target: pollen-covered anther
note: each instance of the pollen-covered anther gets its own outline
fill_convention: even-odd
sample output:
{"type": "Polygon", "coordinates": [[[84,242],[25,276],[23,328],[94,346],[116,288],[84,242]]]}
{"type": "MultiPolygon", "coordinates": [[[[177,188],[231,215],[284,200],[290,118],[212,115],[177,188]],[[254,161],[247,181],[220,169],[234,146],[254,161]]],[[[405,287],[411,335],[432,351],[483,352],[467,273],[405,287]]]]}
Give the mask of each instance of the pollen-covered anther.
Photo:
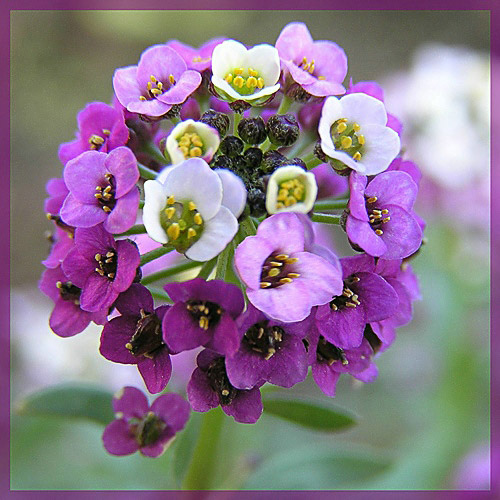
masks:
{"type": "Polygon", "coordinates": [[[283,266],[283,262],[270,261],[270,266],[275,267],[279,267],[283,266]]]}
{"type": "Polygon", "coordinates": [[[209,321],[208,317],[204,316],[201,316],[199,319],[199,327],[203,329],[204,330],[208,330],[209,326],[209,321]]]}
{"type": "Polygon", "coordinates": [[[340,122],[337,126],[337,133],[342,134],[347,128],[347,126],[345,122],[340,122]]]}
{"type": "Polygon", "coordinates": [[[280,274],[281,270],[275,267],[274,267],[270,269],[268,273],[268,277],[274,277],[280,274]]]}
{"type": "Polygon", "coordinates": [[[353,159],[357,161],[361,160],[361,156],[362,157],[360,152],[359,151],[357,152],[353,155],[353,159]]]}
{"type": "Polygon", "coordinates": [[[299,261],[299,258],[297,257],[287,257],[285,260],[286,264],[293,264],[299,261]]]}
{"type": "Polygon", "coordinates": [[[279,261],[286,261],[289,257],[289,255],[285,254],[279,254],[274,257],[274,258],[279,261]]]}
{"type": "Polygon", "coordinates": [[[375,196],[368,198],[367,201],[369,203],[374,203],[376,202],[378,198],[375,196]]]}
{"type": "Polygon", "coordinates": [[[285,284],[293,282],[293,279],[288,277],[284,277],[286,278],[281,278],[279,281],[280,284],[285,284]]]}
{"type": "Polygon", "coordinates": [[[300,277],[300,274],[298,273],[291,272],[293,273],[289,273],[288,272],[287,277],[294,279],[300,277]]]}
{"type": "Polygon", "coordinates": [[[359,124],[358,123],[354,123],[353,126],[354,131],[356,132],[360,131],[361,128],[359,124]]]}
{"type": "Polygon", "coordinates": [[[347,149],[349,149],[352,145],[352,138],[348,136],[345,136],[341,138],[341,144],[342,148],[347,149]]]}
{"type": "Polygon", "coordinates": [[[175,80],[175,78],[173,74],[170,74],[169,77],[169,81],[172,85],[176,83],[175,80]]]}
{"type": "Polygon", "coordinates": [[[265,357],[265,360],[269,360],[276,352],[276,349],[270,347],[265,357]]]}
{"type": "Polygon", "coordinates": [[[271,283],[269,282],[260,282],[260,288],[264,288],[263,289],[271,287],[271,283]]]}
{"type": "Polygon", "coordinates": [[[187,234],[188,239],[190,239],[196,236],[197,233],[196,232],[193,228],[189,228],[187,234]]]}
{"type": "Polygon", "coordinates": [[[203,223],[203,219],[200,213],[196,213],[193,218],[195,224],[200,225],[203,223]]]}
{"type": "Polygon", "coordinates": [[[365,143],[365,139],[364,135],[361,134],[357,136],[358,142],[360,145],[364,145],[365,143]]]}
{"type": "Polygon", "coordinates": [[[176,212],[176,208],[174,207],[170,207],[165,209],[165,215],[166,215],[168,219],[170,219],[174,216],[176,212]]]}
{"type": "Polygon", "coordinates": [[[196,205],[193,201],[191,201],[188,203],[188,207],[190,211],[192,211],[196,210],[197,206],[196,205]]]}
{"type": "Polygon", "coordinates": [[[108,213],[112,211],[110,207],[106,206],[104,206],[102,207],[103,211],[104,211],[108,213]]]}
{"type": "Polygon", "coordinates": [[[112,132],[108,129],[102,129],[102,133],[105,135],[110,135],[111,133],[112,132]]]}
{"type": "Polygon", "coordinates": [[[175,240],[179,237],[180,233],[180,227],[178,223],[173,223],[168,227],[167,232],[167,234],[170,239],[175,240]]]}
{"type": "Polygon", "coordinates": [[[383,230],[380,229],[376,229],[375,232],[378,236],[381,236],[383,234],[383,230]]]}
{"type": "Polygon", "coordinates": [[[133,349],[133,345],[129,342],[125,344],[125,348],[130,351],[133,349]]]}
{"type": "Polygon", "coordinates": [[[391,219],[390,217],[386,217],[382,219],[382,222],[385,223],[389,222],[391,219]]]}
{"type": "Polygon", "coordinates": [[[175,202],[175,197],[172,195],[170,195],[167,199],[167,204],[169,205],[173,205],[175,202]]]}

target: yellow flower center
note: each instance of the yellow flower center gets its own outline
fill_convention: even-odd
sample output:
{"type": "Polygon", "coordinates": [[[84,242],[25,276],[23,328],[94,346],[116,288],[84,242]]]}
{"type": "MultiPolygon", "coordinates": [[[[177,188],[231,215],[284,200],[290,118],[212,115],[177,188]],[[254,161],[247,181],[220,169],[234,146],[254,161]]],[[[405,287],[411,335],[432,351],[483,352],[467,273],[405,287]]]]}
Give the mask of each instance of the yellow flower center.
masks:
{"type": "Polygon", "coordinates": [[[295,204],[304,200],[306,192],[306,187],[304,182],[298,178],[294,178],[283,182],[279,184],[279,189],[277,199],[277,208],[280,209],[285,207],[289,207],[295,204]]]}
{"type": "Polygon", "coordinates": [[[200,136],[194,132],[190,133],[186,132],[178,140],[178,144],[179,148],[182,152],[185,158],[200,157],[203,153],[204,145],[202,140],[200,136]]]}
{"type": "Polygon", "coordinates": [[[246,95],[254,93],[255,91],[263,88],[265,84],[264,80],[257,71],[251,68],[234,68],[232,72],[228,72],[223,79],[234,88],[238,93],[246,95]]]}

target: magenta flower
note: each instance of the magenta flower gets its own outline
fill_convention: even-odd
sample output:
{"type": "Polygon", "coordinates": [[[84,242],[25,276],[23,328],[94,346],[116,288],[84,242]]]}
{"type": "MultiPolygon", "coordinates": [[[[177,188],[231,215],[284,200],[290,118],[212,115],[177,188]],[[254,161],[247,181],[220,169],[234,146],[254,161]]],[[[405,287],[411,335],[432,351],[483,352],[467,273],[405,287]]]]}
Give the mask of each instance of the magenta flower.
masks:
{"type": "Polygon", "coordinates": [[[65,165],[70,160],[89,150],[94,150],[107,153],[118,147],[126,145],[129,138],[129,131],[125,123],[124,117],[122,112],[102,102],[91,102],[77,114],[78,131],[75,140],[60,145],[58,153],[60,161],[65,165]]]}
{"type": "Polygon", "coordinates": [[[115,241],[111,234],[106,232],[102,225],[98,225],[91,228],[77,228],[75,232],[75,245],[69,252],[62,264],[62,268],[68,279],[76,286],[82,289],[80,300],[82,310],[93,312],[110,307],[121,292],[127,290],[135,278],[140,261],[139,253],[135,244],[129,240],[123,240],[115,241]]]}
{"type": "Polygon", "coordinates": [[[211,69],[212,54],[215,47],[228,38],[222,37],[215,37],[217,38],[210,39],[198,48],[194,48],[177,40],[170,40],[166,45],[176,51],[184,60],[189,70],[195,70],[201,73],[206,70],[211,69]]]}
{"type": "Polygon", "coordinates": [[[200,412],[205,412],[220,405],[224,413],[234,418],[237,422],[246,423],[254,423],[259,419],[263,409],[259,386],[254,387],[248,390],[241,390],[236,388],[230,383],[226,371],[224,357],[207,349],[199,354],[197,358],[197,367],[193,373],[187,387],[188,400],[193,410],[200,412]]]}
{"type": "Polygon", "coordinates": [[[184,428],[189,417],[190,411],[189,404],[178,394],[171,393],[161,395],[149,406],[146,396],[139,390],[133,387],[124,387],[113,397],[113,407],[116,417],[105,429],[102,437],[104,446],[109,453],[120,456],[131,454],[139,450],[142,455],[156,457],[162,454],[171,443],[176,433],[184,428]]]}
{"type": "Polygon", "coordinates": [[[346,193],[348,188],[348,182],[345,176],[340,176],[333,171],[329,164],[323,163],[311,170],[315,177],[318,188],[317,200],[330,197],[338,197],[346,193]]]}
{"type": "Polygon", "coordinates": [[[49,237],[52,244],[50,252],[47,258],[41,263],[48,268],[53,269],[61,265],[62,262],[74,244],[74,233],[70,230],[58,226],[56,221],[55,233],[49,237]]]}
{"type": "Polygon", "coordinates": [[[376,321],[380,321],[393,315],[398,305],[398,295],[387,281],[376,273],[374,259],[366,254],[340,259],[343,275],[343,291],[330,298],[330,303],[318,306],[315,317],[315,322],[320,334],[329,342],[343,349],[350,349],[358,347],[362,341],[366,324],[376,321]]]}
{"type": "Polygon", "coordinates": [[[55,304],[49,320],[49,326],[56,334],[62,337],[68,337],[73,336],[83,331],[88,325],[92,321],[98,324],[105,324],[108,310],[107,308],[93,312],[89,312],[81,309],[80,304],[81,288],[74,285],[63,271],[59,265],[58,267],[45,270],[38,285],[40,290],[54,301],[55,304]]]}
{"type": "Polygon", "coordinates": [[[47,182],[46,186],[46,190],[49,196],[44,203],[44,209],[47,214],[58,215],[60,211],[64,201],[69,192],[63,179],[61,178],[52,178],[47,182]]]}
{"type": "Polygon", "coordinates": [[[130,228],[135,222],[139,205],[140,193],[136,184],[140,177],[135,156],[127,147],[119,147],[108,154],[95,151],[89,151],[68,162],[64,170],[64,180],[69,189],[69,193],[66,198],[61,209],[61,217],[66,223],[76,227],[91,227],[104,222],[105,230],[112,233],[121,233],[130,228]]]}
{"type": "Polygon", "coordinates": [[[156,45],[149,48],[142,53],[138,65],[120,68],[115,71],[113,78],[113,85],[116,96],[119,101],[128,111],[152,117],[161,117],[171,110],[172,106],[183,103],[197,89],[201,82],[201,75],[196,71],[188,69],[184,60],[175,50],[165,45],[156,45]]]}
{"type": "Polygon", "coordinates": [[[170,283],[164,286],[169,296],[175,303],[166,313],[163,319],[163,338],[172,353],[177,353],[198,347],[204,346],[224,355],[233,353],[239,348],[240,338],[235,321],[243,310],[244,306],[243,294],[238,286],[219,280],[204,281],[201,277],[185,282],[170,283]]]}
{"type": "Polygon", "coordinates": [[[166,312],[170,306],[161,306],[155,309],[152,296],[148,289],[139,284],[133,284],[126,291],[118,296],[114,306],[122,315],[113,318],[105,326],[101,334],[100,347],[100,353],[107,359],[114,362],[125,364],[136,364],[149,392],[154,393],[161,392],[166,386],[171,376],[172,366],[168,349],[163,341],[161,323],[166,312]]]}
{"type": "Polygon", "coordinates": [[[342,292],[342,282],[339,270],[326,259],[306,250],[306,227],[303,223],[301,216],[290,212],[274,214],[259,225],[256,236],[247,237],[235,250],[235,266],[242,280],[247,285],[247,297],[253,305],[271,318],[283,322],[295,322],[304,320],[310,313],[312,307],[330,301],[332,296],[342,292]]]}
{"type": "Polygon", "coordinates": [[[312,375],[314,380],[323,393],[330,397],[335,397],[335,392],[337,381],[342,373],[347,373],[366,383],[372,382],[377,377],[377,369],[375,364],[370,360],[374,353],[369,341],[363,338],[361,344],[357,347],[349,349],[342,349],[331,343],[320,334],[317,328],[313,328],[308,338],[309,344],[308,351],[309,363],[312,368],[312,375]]]}
{"type": "Polygon", "coordinates": [[[284,323],[271,320],[250,304],[248,308],[238,321],[241,338],[241,344],[239,350],[233,355],[226,357],[226,367],[228,379],[233,386],[239,389],[250,389],[267,381],[273,384],[288,388],[304,380],[307,376],[308,364],[307,353],[302,340],[307,334],[312,322],[310,317],[303,321],[296,323],[284,323]]]}
{"type": "Polygon", "coordinates": [[[309,94],[320,97],[345,94],[345,89],[342,83],[347,73],[347,58],[342,48],[333,42],[324,40],[314,41],[304,23],[294,22],[285,26],[281,32],[276,42],[276,46],[282,64],[293,80],[309,94]]]}
{"type": "Polygon", "coordinates": [[[402,171],[389,171],[378,175],[367,184],[367,177],[355,172],[351,173],[349,181],[350,187],[349,212],[346,222],[346,230],[349,240],[370,255],[387,259],[394,259],[405,258],[412,254],[420,247],[422,240],[422,231],[412,209],[416,198],[418,188],[409,175],[402,171]]]}

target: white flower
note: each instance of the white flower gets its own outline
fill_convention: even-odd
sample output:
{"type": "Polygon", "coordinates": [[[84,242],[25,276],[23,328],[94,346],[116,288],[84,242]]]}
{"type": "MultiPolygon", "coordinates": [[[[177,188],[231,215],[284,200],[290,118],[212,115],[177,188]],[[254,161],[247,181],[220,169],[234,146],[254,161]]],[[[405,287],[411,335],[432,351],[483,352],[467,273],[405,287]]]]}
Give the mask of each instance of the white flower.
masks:
{"type": "Polygon", "coordinates": [[[340,98],[330,97],[325,100],[318,129],[321,141],[321,148],[327,156],[364,175],[375,175],[385,170],[400,151],[400,140],[398,134],[387,126],[387,115],[384,104],[374,97],[361,93],[353,93],[340,98]]]}
{"type": "Polygon", "coordinates": [[[149,180],[144,183],[145,201],[143,212],[143,222],[150,237],[163,244],[171,244],[178,251],[185,254],[188,258],[198,261],[207,261],[218,255],[233,238],[238,229],[237,219],[229,209],[222,205],[223,193],[223,184],[218,174],[213,171],[203,159],[191,158],[175,167],[171,167],[156,180],[149,180]]]}
{"type": "Polygon", "coordinates": [[[212,56],[212,82],[220,96],[230,102],[238,100],[243,100],[253,105],[261,104],[279,90],[280,86],[278,82],[280,74],[280,61],[277,49],[269,44],[260,44],[248,49],[242,44],[234,40],[227,40],[215,47],[212,56]]]}
{"type": "Polygon", "coordinates": [[[266,200],[266,209],[269,214],[273,214],[281,212],[295,212],[308,213],[313,207],[317,194],[318,189],[315,177],[312,172],[307,172],[299,166],[291,165],[289,166],[283,166],[275,170],[269,179],[267,187],[266,200]]]}
{"type": "Polygon", "coordinates": [[[173,164],[177,164],[191,157],[199,157],[208,162],[210,161],[217,150],[220,143],[219,135],[216,129],[202,122],[197,122],[191,119],[188,119],[177,124],[171,131],[166,140],[166,148],[173,164]]]}

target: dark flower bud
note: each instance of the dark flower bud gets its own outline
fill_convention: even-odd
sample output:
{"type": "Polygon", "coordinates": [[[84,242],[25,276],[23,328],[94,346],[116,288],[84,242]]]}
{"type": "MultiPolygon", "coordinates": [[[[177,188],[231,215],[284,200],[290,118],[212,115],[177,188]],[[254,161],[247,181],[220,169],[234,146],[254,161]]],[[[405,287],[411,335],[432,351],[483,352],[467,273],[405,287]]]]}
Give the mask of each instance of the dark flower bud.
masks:
{"type": "Polygon", "coordinates": [[[249,169],[257,169],[260,165],[262,161],[263,157],[263,151],[259,148],[250,148],[245,151],[244,155],[247,165],[249,169]]]}
{"type": "Polygon", "coordinates": [[[251,104],[243,100],[237,100],[230,103],[228,103],[233,112],[242,114],[245,111],[251,108],[251,104]]]}
{"type": "Polygon", "coordinates": [[[242,153],[244,146],[243,142],[240,138],[231,135],[226,137],[222,140],[220,144],[219,149],[222,153],[231,157],[234,157],[242,153]]]}
{"type": "Polygon", "coordinates": [[[265,201],[266,203],[266,195],[264,191],[260,189],[254,187],[249,189],[247,195],[247,202],[249,206],[251,215],[257,217],[263,216],[266,212],[265,201]]]}
{"type": "Polygon", "coordinates": [[[287,96],[300,103],[305,103],[309,101],[312,95],[310,94],[297,83],[293,83],[288,89],[286,93],[287,96]]]}
{"type": "Polygon", "coordinates": [[[274,150],[270,150],[264,154],[263,159],[261,165],[261,170],[265,173],[269,174],[273,172],[280,166],[288,162],[288,160],[285,156],[274,150]]]}
{"type": "Polygon", "coordinates": [[[210,166],[215,169],[216,168],[225,168],[231,170],[232,170],[233,166],[233,164],[232,160],[229,156],[223,155],[219,155],[211,161],[210,166]]]}
{"type": "Polygon", "coordinates": [[[295,116],[291,114],[287,114],[283,115],[274,115],[269,118],[266,127],[267,133],[270,140],[274,144],[280,146],[290,146],[296,141],[299,135],[299,127],[295,116]]]}
{"type": "Polygon", "coordinates": [[[265,123],[261,117],[256,117],[254,118],[243,118],[238,125],[238,132],[243,141],[249,144],[260,144],[265,140],[267,136],[265,123]]]}
{"type": "Polygon", "coordinates": [[[326,154],[322,150],[320,141],[317,141],[314,147],[314,148],[313,152],[315,156],[323,162],[327,162],[327,158],[326,154]]]}
{"type": "Polygon", "coordinates": [[[221,138],[225,136],[227,132],[230,122],[229,118],[226,114],[210,109],[201,115],[200,121],[214,128],[218,131],[219,135],[221,138]]]}
{"type": "Polygon", "coordinates": [[[296,165],[301,167],[307,170],[307,168],[306,164],[301,158],[297,157],[293,158],[294,159],[289,160],[287,164],[290,165],[296,165]]]}

